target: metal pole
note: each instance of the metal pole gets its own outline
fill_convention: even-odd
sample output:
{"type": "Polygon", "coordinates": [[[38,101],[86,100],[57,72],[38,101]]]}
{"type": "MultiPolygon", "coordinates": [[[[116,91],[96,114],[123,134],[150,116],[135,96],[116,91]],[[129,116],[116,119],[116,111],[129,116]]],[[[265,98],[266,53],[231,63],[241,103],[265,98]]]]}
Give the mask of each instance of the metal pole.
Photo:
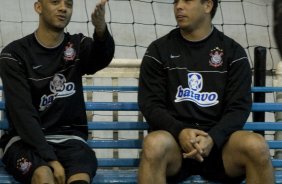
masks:
{"type": "MultiPolygon", "coordinates": [[[[266,48],[264,47],[256,47],[254,51],[254,86],[265,86],[266,80],[266,48]]],[[[264,122],[265,120],[265,112],[253,112],[253,121],[260,122],[264,122]]],[[[263,92],[256,92],[258,93],[254,93],[253,100],[255,102],[265,102],[265,93],[263,92]]],[[[254,131],[257,133],[264,135],[264,131],[254,131]]]]}

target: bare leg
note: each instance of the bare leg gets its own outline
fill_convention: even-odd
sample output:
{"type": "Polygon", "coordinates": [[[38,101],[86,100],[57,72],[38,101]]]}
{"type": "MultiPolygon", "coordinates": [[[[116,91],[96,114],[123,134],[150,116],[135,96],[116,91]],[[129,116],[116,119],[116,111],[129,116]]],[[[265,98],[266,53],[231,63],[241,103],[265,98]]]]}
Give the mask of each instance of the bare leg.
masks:
{"type": "Polygon", "coordinates": [[[255,133],[244,131],[237,131],[231,135],[229,140],[224,147],[223,152],[223,160],[225,169],[227,174],[232,177],[236,177],[241,175],[246,174],[246,182],[249,184],[274,184],[274,176],[272,164],[271,162],[269,150],[265,140],[261,135],[255,133]]]}
{"type": "Polygon", "coordinates": [[[140,164],[138,172],[138,184],[166,184],[166,176],[171,176],[177,173],[181,166],[182,158],[180,149],[177,143],[171,134],[165,131],[154,131],[146,136],[143,145],[143,150],[140,164]]]}
{"type": "Polygon", "coordinates": [[[31,182],[33,184],[55,184],[55,183],[52,171],[51,170],[48,166],[41,166],[39,167],[34,171],[31,182]]]}
{"type": "Polygon", "coordinates": [[[88,174],[86,173],[79,173],[74,175],[73,175],[69,178],[67,182],[68,184],[74,181],[81,180],[83,180],[89,183],[90,183],[90,178],[88,174]]]}

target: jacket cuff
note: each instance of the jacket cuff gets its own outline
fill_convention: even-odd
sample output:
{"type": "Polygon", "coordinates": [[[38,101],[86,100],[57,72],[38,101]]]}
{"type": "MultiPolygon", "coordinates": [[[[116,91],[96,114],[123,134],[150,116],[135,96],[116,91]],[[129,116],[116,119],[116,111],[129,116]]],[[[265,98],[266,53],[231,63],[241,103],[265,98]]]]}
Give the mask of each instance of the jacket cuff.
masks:
{"type": "Polygon", "coordinates": [[[96,30],[93,35],[93,39],[96,41],[103,42],[109,38],[110,34],[108,29],[106,25],[106,28],[103,36],[101,37],[98,36],[96,32],[96,30]]]}
{"type": "Polygon", "coordinates": [[[222,148],[225,143],[227,138],[222,137],[217,131],[213,130],[209,131],[208,133],[213,140],[214,144],[217,148],[222,148]]]}
{"type": "Polygon", "coordinates": [[[176,142],[179,142],[179,136],[180,132],[185,128],[179,124],[175,124],[177,125],[174,125],[172,129],[169,131],[173,136],[175,138],[176,142]]]}
{"type": "Polygon", "coordinates": [[[38,150],[38,153],[41,158],[47,162],[51,161],[58,160],[58,159],[54,151],[54,149],[51,145],[49,148],[51,149],[42,149],[38,150]]]}

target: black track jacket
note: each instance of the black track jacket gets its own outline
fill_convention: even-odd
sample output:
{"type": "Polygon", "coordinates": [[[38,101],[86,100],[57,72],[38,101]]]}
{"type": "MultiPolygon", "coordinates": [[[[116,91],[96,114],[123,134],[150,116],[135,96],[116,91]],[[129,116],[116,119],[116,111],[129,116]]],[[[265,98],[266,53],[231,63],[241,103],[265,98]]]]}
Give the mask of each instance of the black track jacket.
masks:
{"type": "Polygon", "coordinates": [[[152,130],[165,130],[169,132],[178,140],[178,136],[181,130],[185,128],[191,128],[200,129],[208,132],[217,147],[221,148],[233,131],[241,130],[250,112],[251,104],[251,71],[247,56],[243,48],[233,40],[214,28],[211,34],[206,38],[197,42],[186,41],[181,35],[178,27],[165,36],[155,41],[148,48],[141,63],[138,100],[140,108],[152,130]]]}
{"type": "Polygon", "coordinates": [[[93,39],[80,34],[71,35],[66,32],[64,40],[58,47],[52,48],[46,48],[39,44],[34,33],[11,43],[3,49],[0,58],[0,73],[3,83],[7,116],[10,126],[9,137],[19,135],[22,140],[33,148],[45,161],[56,160],[56,156],[53,149],[45,140],[45,135],[75,135],[87,140],[88,132],[85,105],[83,96],[82,77],[85,74],[93,74],[97,71],[107,66],[113,58],[114,50],[114,42],[112,37],[107,30],[103,41],[98,40],[96,34],[93,35],[93,39]]]}

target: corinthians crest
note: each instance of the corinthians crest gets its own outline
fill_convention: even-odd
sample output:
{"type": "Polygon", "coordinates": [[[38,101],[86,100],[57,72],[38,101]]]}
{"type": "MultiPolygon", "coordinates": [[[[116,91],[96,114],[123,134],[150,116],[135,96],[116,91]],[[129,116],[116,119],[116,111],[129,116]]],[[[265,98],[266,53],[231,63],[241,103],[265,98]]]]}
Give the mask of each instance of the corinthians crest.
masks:
{"type": "Polygon", "coordinates": [[[76,52],[74,48],[73,49],[73,44],[69,42],[68,43],[66,47],[65,45],[64,57],[65,61],[69,61],[74,60],[75,56],[76,56],[76,52]]]}
{"type": "Polygon", "coordinates": [[[222,65],[223,63],[222,57],[224,54],[223,55],[223,50],[218,47],[214,48],[216,49],[211,50],[210,54],[209,54],[211,57],[209,61],[209,64],[214,67],[218,67],[222,65]]]}
{"type": "Polygon", "coordinates": [[[21,157],[23,158],[18,159],[17,162],[17,168],[22,174],[26,174],[30,169],[32,165],[33,164],[29,161],[28,160],[28,159],[21,157]]]}

